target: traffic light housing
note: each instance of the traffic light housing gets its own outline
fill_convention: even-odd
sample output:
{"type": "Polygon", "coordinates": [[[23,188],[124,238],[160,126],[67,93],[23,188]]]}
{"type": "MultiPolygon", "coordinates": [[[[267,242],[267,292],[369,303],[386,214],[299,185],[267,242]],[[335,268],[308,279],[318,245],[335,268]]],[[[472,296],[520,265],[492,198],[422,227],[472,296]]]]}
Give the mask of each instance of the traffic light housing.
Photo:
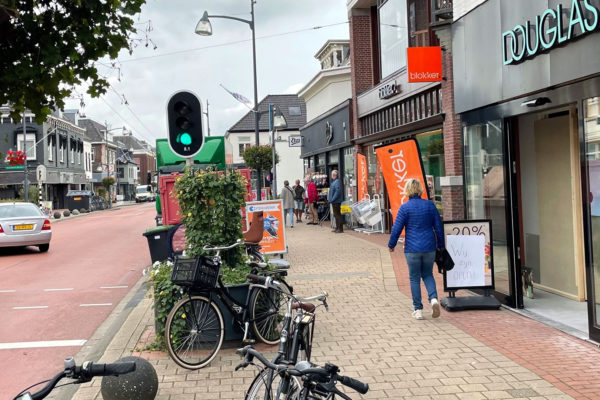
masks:
{"type": "Polygon", "coordinates": [[[190,158],[197,154],[201,149],[203,144],[202,119],[202,115],[201,104],[199,100],[193,93],[185,91],[181,91],[172,95],[167,105],[168,127],[168,140],[171,150],[176,154],[185,158],[190,158]]]}

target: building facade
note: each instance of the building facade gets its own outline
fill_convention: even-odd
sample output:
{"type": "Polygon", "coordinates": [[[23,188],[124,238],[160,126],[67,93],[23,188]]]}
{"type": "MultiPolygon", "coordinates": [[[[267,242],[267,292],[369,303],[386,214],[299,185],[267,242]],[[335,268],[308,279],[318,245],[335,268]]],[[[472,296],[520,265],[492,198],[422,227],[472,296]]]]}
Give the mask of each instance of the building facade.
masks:
{"type": "Polygon", "coordinates": [[[587,318],[574,322],[593,339],[600,341],[600,184],[600,9],[600,1],[549,0],[512,2],[490,0],[473,2],[460,2],[461,13],[452,25],[455,87],[454,100],[456,111],[461,114],[463,137],[465,212],[468,219],[492,219],[494,246],[494,270],[497,298],[514,307],[528,307],[538,303],[525,297],[523,287],[532,284],[539,292],[539,298],[552,296],[587,305],[587,318]]]}
{"type": "Polygon", "coordinates": [[[27,151],[27,175],[30,185],[36,185],[40,183],[35,172],[38,165],[44,165],[47,171],[46,178],[43,182],[43,197],[52,202],[53,209],[64,208],[66,204],[66,195],[69,190],[77,190],[84,189],[86,184],[85,169],[84,146],[85,131],[63,116],[61,112],[55,112],[40,125],[35,122],[32,114],[25,113],[25,135],[23,135],[23,121],[13,121],[8,115],[10,110],[6,107],[2,107],[0,114],[0,136],[6,140],[0,140],[0,151],[3,155],[0,170],[0,198],[23,198],[23,186],[25,170],[21,169],[12,169],[6,164],[5,157],[8,150],[16,150],[27,151]]]}
{"type": "Polygon", "coordinates": [[[385,227],[388,231],[393,219],[391,214],[388,193],[375,151],[380,146],[413,138],[417,141],[425,174],[430,188],[430,197],[436,204],[444,219],[462,219],[464,215],[460,121],[453,111],[453,80],[450,26],[452,19],[452,1],[382,0],[350,0],[347,7],[350,21],[350,54],[352,70],[352,116],[354,155],[360,154],[366,157],[367,171],[367,190],[370,197],[379,196],[384,216],[385,227]],[[444,79],[440,82],[409,83],[407,67],[407,47],[442,46],[442,69],[444,79]]]}

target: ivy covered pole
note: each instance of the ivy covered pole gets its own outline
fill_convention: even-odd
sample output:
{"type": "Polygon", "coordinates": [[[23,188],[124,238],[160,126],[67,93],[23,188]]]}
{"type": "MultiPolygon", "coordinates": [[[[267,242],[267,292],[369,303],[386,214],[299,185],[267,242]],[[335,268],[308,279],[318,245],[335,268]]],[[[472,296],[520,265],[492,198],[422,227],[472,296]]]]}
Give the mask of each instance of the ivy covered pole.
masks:
{"type": "Polygon", "coordinates": [[[25,106],[23,109],[23,116],[22,120],[23,126],[23,144],[24,142],[23,148],[25,152],[24,163],[24,171],[25,175],[24,180],[24,200],[26,203],[29,201],[28,190],[28,171],[27,152],[26,154],[27,147],[27,143],[25,113],[25,106]]]}

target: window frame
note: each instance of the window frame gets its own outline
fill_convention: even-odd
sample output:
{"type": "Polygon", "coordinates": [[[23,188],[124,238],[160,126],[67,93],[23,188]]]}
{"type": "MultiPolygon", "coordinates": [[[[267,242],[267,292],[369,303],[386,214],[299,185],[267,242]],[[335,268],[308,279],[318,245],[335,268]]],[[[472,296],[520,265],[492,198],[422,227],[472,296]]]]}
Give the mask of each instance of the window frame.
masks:
{"type": "Polygon", "coordinates": [[[32,150],[33,154],[32,156],[26,155],[28,161],[33,161],[37,160],[37,147],[36,142],[37,137],[35,133],[26,133],[23,135],[23,133],[18,133],[17,136],[17,150],[26,152],[27,148],[27,142],[32,142],[33,144],[32,150]],[[23,141],[23,136],[24,136],[24,140],[23,141]],[[29,139],[32,138],[32,140],[29,139]]]}
{"type": "MultiPolygon", "coordinates": [[[[379,73],[381,78],[380,81],[383,81],[400,71],[407,69],[407,59],[406,50],[410,44],[409,36],[408,5],[408,0],[378,0],[377,9],[377,21],[378,25],[377,29],[379,53],[379,73]],[[382,33],[381,9],[387,5],[391,4],[395,1],[402,2],[404,17],[403,25],[398,27],[398,29],[403,29],[404,35],[404,42],[405,46],[400,53],[403,58],[403,61],[401,66],[391,71],[383,71],[384,65],[382,58],[384,54],[382,50],[383,49],[382,42],[382,33]]],[[[400,42],[397,46],[400,46],[404,43],[400,42]]]]}

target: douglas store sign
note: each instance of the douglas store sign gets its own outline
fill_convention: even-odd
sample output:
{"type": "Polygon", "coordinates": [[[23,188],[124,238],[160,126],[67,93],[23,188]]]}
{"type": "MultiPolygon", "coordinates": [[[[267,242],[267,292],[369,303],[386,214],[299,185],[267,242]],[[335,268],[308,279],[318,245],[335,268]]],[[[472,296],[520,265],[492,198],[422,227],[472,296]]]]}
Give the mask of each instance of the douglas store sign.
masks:
{"type": "Polygon", "coordinates": [[[533,22],[529,20],[523,25],[517,25],[511,30],[502,33],[503,65],[516,64],[559,45],[599,29],[600,23],[600,0],[572,0],[570,9],[559,3],[555,9],[547,9],[540,15],[536,16],[533,22]]]}

